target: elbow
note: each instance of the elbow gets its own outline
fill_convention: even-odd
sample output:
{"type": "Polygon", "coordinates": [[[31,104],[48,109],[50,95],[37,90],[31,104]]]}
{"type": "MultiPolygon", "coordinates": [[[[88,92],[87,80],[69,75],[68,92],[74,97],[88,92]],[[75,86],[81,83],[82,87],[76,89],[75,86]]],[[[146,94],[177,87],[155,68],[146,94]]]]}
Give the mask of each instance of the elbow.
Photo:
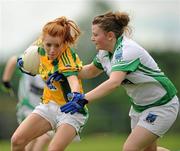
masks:
{"type": "Polygon", "coordinates": [[[120,84],[114,83],[113,88],[116,89],[120,86],[120,84]]]}
{"type": "Polygon", "coordinates": [[[110,86],[112,90],[115,89],[117,89],[120,85],[121,83],[115,80],[111,80],[110,82],[110,86]]]}

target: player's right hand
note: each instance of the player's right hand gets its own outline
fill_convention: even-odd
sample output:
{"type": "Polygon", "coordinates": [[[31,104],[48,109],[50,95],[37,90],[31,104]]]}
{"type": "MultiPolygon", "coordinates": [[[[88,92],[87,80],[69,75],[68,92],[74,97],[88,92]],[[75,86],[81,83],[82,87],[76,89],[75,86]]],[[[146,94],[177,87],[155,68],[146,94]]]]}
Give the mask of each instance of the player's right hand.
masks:
{"type": "Polygon", "coordinates": [[[1,83],[1,87],[0,87],[3,92],[7,93],[12,97],[16,96],[15,95],[15,94],[10,82],[6,81],[2,81],[1,83]]]}

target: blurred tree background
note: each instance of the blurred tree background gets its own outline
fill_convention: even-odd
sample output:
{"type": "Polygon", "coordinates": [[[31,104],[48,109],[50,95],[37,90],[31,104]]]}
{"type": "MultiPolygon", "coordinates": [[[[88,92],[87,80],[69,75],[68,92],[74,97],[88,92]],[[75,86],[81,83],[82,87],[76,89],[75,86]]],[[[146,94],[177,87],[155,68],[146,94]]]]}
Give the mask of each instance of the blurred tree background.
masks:
{"type": "MultiPolygon", "coordinates": [[[[104,133],[127,134],[130,130],[130,120],[128,114],[130,106],[130,102],[124,90],[120,87],[111,94],[94,103],[89,105],[89,109],[90,115],[89,120],[83,132],[83,135],[88,135],[96,133],[104,133]]],[[[78,45],[77,44],[78,53],[84,64],[90,63],[95,55],[96,51],[94,46],[90,40],[91,36],[91,21],[95,15],[103,13],[107,11],[112,10],[111,2],[97,1],[93,1],[90,3],[89,1],[89,9],[87,9],[85,14],[82,14],[81,18],[79,18],[78,23],[82,31],[82,36],[80,37],[78,45]]],[[[180,62],[180,55],[179,51],[174,51],[174,49],[167,48],[162,51],[159,47],[149,50],[146,46],[146,48],[155,59],[159,66],[172,81],[175,85],[178,91],[180,89],[180,72],[179,68],[180,62]]],[[[0,91],[0,139],[9,139],[14,131],[18,125],[16,121],[16,109],[17,97],[10,97],[6,94],[0,91]]],[[[94,88],[103,81],[107,79],[107,75],[103,74],[96,78],[89,80],[83,80],[84,88],[86,92],[94,88]]],[[[20,76],[18,69],[17,69],[13,77],[12,82],[15,91],[17,92],[18,87],[18,83],[20,76]]],[[[180,116],[178,116],[176,122],[171,129],[169,133],[176,133],[180,131],[180,116]]],[[[5,63],[4,61],[0,66],[0,79],[4,69],[5,63]]]]}

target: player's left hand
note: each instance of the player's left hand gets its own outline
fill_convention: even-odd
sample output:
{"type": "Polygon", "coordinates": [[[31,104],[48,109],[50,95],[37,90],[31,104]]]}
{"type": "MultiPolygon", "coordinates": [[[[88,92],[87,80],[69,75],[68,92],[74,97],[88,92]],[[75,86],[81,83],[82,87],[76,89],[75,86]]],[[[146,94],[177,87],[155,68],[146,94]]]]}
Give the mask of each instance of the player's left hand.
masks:
{"type": "Polygon", "coordinates": [[[51,75],[50,76],[47,80],[46,83],[49,89],[54,90],[56,90],[56,88],[53,84],[53,81],[58,81],[62,80],[63,76],[60,72],[59,74],[57,70],[56,72],[55,72],[51,75]]]}
{"type": "Polygon", "coordinates": [[[68,93],[67,97],[68,97],[69,102],[62,106],[60,108],[62,112],[73,114],[77,112],[78,112],[84,108],[85,104],[89,103],[88,102],[84,97],[85,97],[85,95],[77,92],[72,92],[74,93],[68,93]]]}

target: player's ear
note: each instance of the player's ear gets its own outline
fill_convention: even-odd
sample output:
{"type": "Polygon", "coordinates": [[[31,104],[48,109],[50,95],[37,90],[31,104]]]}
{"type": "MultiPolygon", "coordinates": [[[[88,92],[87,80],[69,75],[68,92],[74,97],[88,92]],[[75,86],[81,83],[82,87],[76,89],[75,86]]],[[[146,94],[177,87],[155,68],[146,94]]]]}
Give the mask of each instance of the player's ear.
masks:
{"type": "Polygon", "coordinates": [[[107,36],[108,40],[113,40],[111,39],[115,38],[115,36],[114,32],[110,31],[107,33],[107,36]]]}

